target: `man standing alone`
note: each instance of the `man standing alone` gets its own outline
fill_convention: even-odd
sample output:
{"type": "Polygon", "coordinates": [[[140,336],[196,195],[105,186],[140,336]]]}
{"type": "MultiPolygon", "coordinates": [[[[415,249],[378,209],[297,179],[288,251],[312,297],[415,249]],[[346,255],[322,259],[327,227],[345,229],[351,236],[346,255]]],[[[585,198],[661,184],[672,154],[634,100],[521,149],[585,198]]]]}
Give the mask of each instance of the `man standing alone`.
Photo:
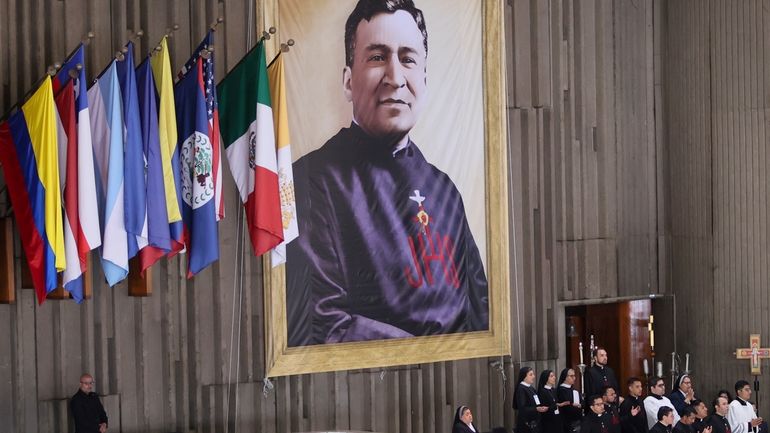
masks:
{"type": "Polygon", "coordinates": [[[106,433],[108,428],[108,419],[105,411],[97,394],[93,390],[95,382],[92,376],[88,374],[83,374],[80,379],[79,389],[71,399],[70,406],[75,426],[75,433],[106,433]]]}

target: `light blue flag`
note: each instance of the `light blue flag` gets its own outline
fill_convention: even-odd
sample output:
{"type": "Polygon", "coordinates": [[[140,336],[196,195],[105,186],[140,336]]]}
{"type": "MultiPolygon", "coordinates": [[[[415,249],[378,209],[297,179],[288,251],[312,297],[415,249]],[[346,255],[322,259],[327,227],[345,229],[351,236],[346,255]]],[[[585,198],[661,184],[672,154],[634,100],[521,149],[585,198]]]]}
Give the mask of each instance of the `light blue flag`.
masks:
{"type": "Polygon", "coordinates": [[[128,271],[128,255],[127,236],[124,220],[124,139],[122,100],[118,81],[116,64],[115,60],[88,91],[94,156],[98,173],[97,189],[100,196],[100,216],[102,231],[101,262],[108,285],[113,286],[126,278],[128,271]]]}

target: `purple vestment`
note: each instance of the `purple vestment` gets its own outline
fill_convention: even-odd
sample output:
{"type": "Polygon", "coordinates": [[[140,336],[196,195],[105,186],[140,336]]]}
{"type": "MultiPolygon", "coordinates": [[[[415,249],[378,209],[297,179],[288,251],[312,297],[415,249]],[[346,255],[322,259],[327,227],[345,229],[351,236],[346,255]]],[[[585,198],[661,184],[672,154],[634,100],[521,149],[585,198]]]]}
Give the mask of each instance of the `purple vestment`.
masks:
{"type": "Polygon", "coordinates": [[[478,250],[468,225],[461,195],[449,177],[426,160],[413,142],[394,155],[390,146],[366,135],[356,124],[341,130],[321,148],[304,156],[293,165],[300,238],[288,245],[287,286],[288,346],[370,340],[488,330],[488,284],[478,250]]]}

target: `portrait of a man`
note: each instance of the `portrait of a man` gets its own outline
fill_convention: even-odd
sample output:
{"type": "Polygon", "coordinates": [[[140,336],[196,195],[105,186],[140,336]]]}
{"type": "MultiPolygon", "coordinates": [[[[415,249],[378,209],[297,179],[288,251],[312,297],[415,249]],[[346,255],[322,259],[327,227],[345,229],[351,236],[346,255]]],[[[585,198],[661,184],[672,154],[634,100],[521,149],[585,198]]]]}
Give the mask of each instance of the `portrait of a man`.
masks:
{"type": "Polygon", "coordinates": [[[450,177],[428,161],[410,133],[420,120],[428,90],[427,61],[429,54],[428,32],[424,13],[410,0],[359,0],[347,19],[344,32],[345,64],[342,74],[342,93],[353,108],[349,126],[341,129],[317,149],[299,158],[293,165],[300,237],[289,245],[286,272],[287,346],[291,347],[489,330],[488,284],[483,261],[467,219],[463,197],[450,177]]]}

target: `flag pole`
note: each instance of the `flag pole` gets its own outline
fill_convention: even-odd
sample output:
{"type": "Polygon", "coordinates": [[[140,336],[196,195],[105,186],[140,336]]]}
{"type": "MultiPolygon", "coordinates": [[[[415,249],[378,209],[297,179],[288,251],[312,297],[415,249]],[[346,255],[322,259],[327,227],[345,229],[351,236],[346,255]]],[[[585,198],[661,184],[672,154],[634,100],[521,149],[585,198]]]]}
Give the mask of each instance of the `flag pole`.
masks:
{"type": "Polygon", "coordinates": [[[156,52],[160,52],[162,48],[161,47],[160,45],[163,39],[164,38],[168,38],[173,37],[173,33],[181,27],[177,24],[175,24],[171,27],[166,29],[166,32],[161,38],[152,50],[149,52],[147,57],[153,56],[156,52]]]}
{"type": "Polygon", "coordinates": [[[127,48],[124,46],[113,55],[113,58],[92,81],[92,84],[95,84],[104,74],[110,67],[114,61],[122,61],[125,57],[125,53],[127,53],[127,48]]]}
{"type": "Polygon", "coordinates": [[[295,45],[295,41],[293,39],[289,39],[286,43],[282,43],[280,44],[280,48],[278,52],[270,62],[268,63],[267,68],[270,68],[283,52],[289,52],[290,48],[291,47],[295,45]]]}
{"type": "MultiPolygon", "coordinates": [[[[274,26],[270,27],[268,31],[263,31],[263,35],[260,38],[257,44],[250,48],[244,55],[230,70],[231,71],[241,64],[251,52],[259,46],[259,43],[265,40],[269,40],[272,34],[275,34],[277,31],[274,26]]],[[[217,84],[218,87],[224,80],[227,76],[227,73],[217,84]]]]}
{"type": "Polygon", "coordinates": [[[211,24],[210,26],[210,30],[215,31],[216,31],[218,26],[222,23],[224,22],[224,18],[221,16],[219,16],[216,21],[211,24]]]}
{"type": "Polygon", "coordinates": [[[30,90],[25,93],[20,100],[9,109],[0,119],[0,123],[4,122],[4,121],[18,110],[21,105],[23,105],[39,86],[44,82],[46,78],[52,77],[56,75],[57,69],[55,65],[49,65],[45,74],[34,83],[33,84],[30,90]]]}
{"type": "MultiPolygon", "coordinates": [[[[135,42],[144,35],[144,31],[141,29],[135,32],[133,36],[128,38],[128,41],[122,46],[120,50],[115,53],[113,59],[119,61],[123,61],[124,57],[128,50],[126,46],[129,42],[135,42]]],[[[140,66],[150,57],[156,52],[160,51],[160,43],[163,38],[155,45],[155,46],[151,52],[147,55],[143,61],[136,65],[137,69],[140,66]]],[[[167,28],[167,32],[162,37],[171,37],[174,31],[178,30],[180,26],[178,24],[174,24],[172,28],[167,28]]],[[[101,78],[104,73],[110,68],[111,61],[97,76],[93,81],[94,82],[101,78]]]]}
{"type": "MultiPolygon", "coordinates": [[[[88,45],[91,39],[95,37],[94,31],[89,31],[85,36],[85,38],[81,40],[81,45],[88,45]]],[[[62,63],[67,63],[74,55],[78,50],[81,47],[78,45],[67,55],[62,63]]],[[[61,67],[61,65],[55,63],[54,65],[57,69],[61,67]]],[[[82,70],[82,65],[81,68],[82,70]]]]}
{"type": "MultiPolygon", "coordinates": [[[[174,24],[173,28],[166,28],[167,31],[154,47],[144,58],[140,63],[136,65],[137,69],[147,61],[151,57],[157,52],[161,51],[160,43],[162,42],[163,38],[172,36],[173,32],[179,29],[179,24],[174,24]]],[[[136,36],[140,36],[144,33],[140,29],[141,35],[137,34],[136,36]]]]}
{"type": "Polygon", "coordinates": [[[140,29],[136,31],[132,37],[129,37],[129,42],[134,41],[132,42],[137,42],[139,38],[140,38],[144,35],[144,31],[141,29],[140,29]]]}
{"type": "MultiPolygon", "coordinates": [[[[60,63],[58,62],[48,66],[45,74],[36,81],[26,93],[22,96],[20,100],[9,108],[0,119],[0,123],[4,121],[14,113],[15,113],[18,108],[25,103],[28,99],[43,82],[48,77],[53,77],[63,64],[70,60],[80,47],[80,45],[78,45],[66,56],[64,61],[60,63]]],[[[89,31],[81,41],[81,44],[86,45],[95,37],[94,32],[89,31]]],[[[80,65],[77,68],[78,72],[84,66],[80,65]]]]}

